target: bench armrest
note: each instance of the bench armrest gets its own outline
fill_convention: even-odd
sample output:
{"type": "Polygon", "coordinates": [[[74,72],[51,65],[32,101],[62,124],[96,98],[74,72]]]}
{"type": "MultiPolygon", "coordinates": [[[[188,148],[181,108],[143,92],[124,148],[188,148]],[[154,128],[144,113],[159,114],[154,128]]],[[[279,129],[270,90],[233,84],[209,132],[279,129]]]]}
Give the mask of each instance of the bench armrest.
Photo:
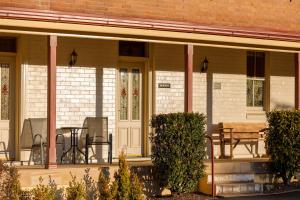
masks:
{"type": "Polygon", "coordinates": [[[235,128],[219,128],[218,130],[220,131],[229,130],[233,130],[235,128]]]}
{"type": "Polygon", "coordinates": [[[260,132],[265,132],[269,130],[269,128],[264,128],[260,130],[258,131],[260,132]]]}

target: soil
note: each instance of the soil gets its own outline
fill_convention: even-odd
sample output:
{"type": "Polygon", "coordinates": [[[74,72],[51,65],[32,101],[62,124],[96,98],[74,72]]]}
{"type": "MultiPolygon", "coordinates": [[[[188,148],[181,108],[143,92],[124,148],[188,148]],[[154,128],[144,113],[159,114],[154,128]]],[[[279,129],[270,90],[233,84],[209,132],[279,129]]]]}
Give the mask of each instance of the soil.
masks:
{"type": "Polygon", "coordinates": [[[213,199],[212,197],[197,193],[186,193],[182,194],[175,194],[171,196],[167,197],[160,197],[152,198],[148,198],[148,200],[208,200],[213,199]]]}

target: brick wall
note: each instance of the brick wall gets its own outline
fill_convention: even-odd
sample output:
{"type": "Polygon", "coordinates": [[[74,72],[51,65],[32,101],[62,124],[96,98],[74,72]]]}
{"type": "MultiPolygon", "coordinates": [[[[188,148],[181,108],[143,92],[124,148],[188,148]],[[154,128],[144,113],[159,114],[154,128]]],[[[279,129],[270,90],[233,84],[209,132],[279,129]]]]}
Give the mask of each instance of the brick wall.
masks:
{"type": "MultiPolygon", "coordinates": [[[[80,126],[86,116],[109,116],[109,130],[115,135],[115,93],[117,57],[117,43],[113,41],[94,40],[65,38],[60,38],[58,42],[57,95],[57,126],[80,126]],[[74,48],[78,54],[78,62],[76,67],[68,67],[69,56],[74,48]]],[[[211,132],[215,124],[220,122],[241,121],[265,121],[265,112],[250,112],[246,106],[246,50],[206,47],[195,47],[194,56],[193,91],[193,111],[207,114],[208,122],[208,131],[211,132]],[[209,61],[209,67],[207,73],[200,73],[202,61],[206,56],[209,61]]],[[[184,49],[182,45],[154,44],[154,62],[156,70],[156,113],[184,112],[184,49]],[[158,83],[170,83],[172,88],[158,88],[158,83]]],[[[33,36],[28,39],[28,63],[26,73],[26,108],[25,117],[46,117],[47,96],[46,37],[33,36]]],[[[268,52],[267,56],[270,61],[270,108],[294,108],[294,59],[293,54],[268,52]]]]}
{"type": "MultiPolygon", "coordinates": [[[[115,96],[116,72],[115,68],[117,64],[117,43],[113,41],[94,40],[67,38],[58,38],[57,61],[57,128],[65,126],[82,126],[84,119],[89,116],[107,116],[109,119],[109,132],[115,136],[115,96]],[[68,65],[71,53],[75,49],[78,54],[78,58],[76,66],[70,67],[68,65]]],[[[26,82],[25,91],[26,95],[25,102],[25,118],[35,117],[33,118],[47,117],[47,63],[46,38],[39,36],[33,36],[28,38],[28,65],[26,71],[26,82]]]]}
{"type": "MultiPolygon", "coordinates": [[[[207,114],[208,128],[208,133],[212,132],[216,127],[219,122],[244,122],[248,121],[265,122],[265,112],[261,110],[254,110],[246,107],[246,101],[246,50],[206,47],[195,47],[194,54],[193,93],[193,111],[207,114]],[[206,56],[209,61],[209,67],[206,73],[200,73],[202,62],[206,56]]],[[[156,90],[156,113],[180,112],[184,110],[184,55],[183,46],[175,45],[155,44],[156,90]],[[158,83],[171,83],[171,88],[158,88],[158,83]]],[[[270,73],[270,90],[265,92],[270,92],[270,102],[266,102],[272,109],[276,108],[285,109],[294,107],[294,59],[293,54],[283,53],[267,52],[267,59],[271,60],[268,65],[270,73]]],[[[243,145],[239,145],[234,153],[239,156],[250,155],[243,145]]],[[[261,142],[258,147],[261,154],[264,150],[264,146],[261,142]]],[[[220,151],[216,145],[216,155],[220,151]]]]}
{"type": "Polygon", "coordinates": [[[183,46],[179,45],[175,45],[155,44],[154,47],[154,60],[156,71],[156,113],[184,112],[184,50],[183,46]],[[170,83],[171,87],[169,88],[158,88],[158,83],[170,83]]]}
{"type": "Polygon", "coordinates": [[[85,14],[94,14],[106,17],[113,16],[131,18],[137,18],[186,22],[209,25],[232,27],[242,27],[247,28],[275,30],[285,32],[287,31],[300,32],[300,27],[294,25],[300,22],[300,17],[298,13],[300,8],[300,2],[296,0],[291,1],[287,0],[269,0],[265,1],[257,0],[249,0],[245,1],[235,0],[204,0],[199,3],[199,0],[191,0],[187,1],[179,0],[165,0],[161,1],[155,0],[150,1],[128,0],[75,0],[30,0],[26,1],[20,0],[1,0],[0,7],[7,6],[7,7],[26,8],[44,10],[54,11],[73,12],[85,14]]]}
{"type": "Polygon", "coordinates": [[[271,65],[270,72],[270,109],[290,109],[295,108],[295,73],[294,54],[280,53],[271,52],[270,55],[270,61],[271,65]]]}

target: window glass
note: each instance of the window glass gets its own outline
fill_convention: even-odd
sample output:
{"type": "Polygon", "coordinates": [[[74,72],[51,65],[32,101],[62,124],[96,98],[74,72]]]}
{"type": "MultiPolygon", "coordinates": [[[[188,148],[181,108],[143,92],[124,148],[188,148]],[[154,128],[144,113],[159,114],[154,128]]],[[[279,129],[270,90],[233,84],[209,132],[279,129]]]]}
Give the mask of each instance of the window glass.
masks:
{"type": "Polygon", "coordinates": [[[9,84],[9,64],[0,64],[1,69],[0,74],[1,72],[1,120],[9,120],[9,84]]]}
{"type": "Polygon", "coordinates": [[[255,72],[255,77],[264,77],[265,75],[265,54],[263,53],[258,52],[257,54],[256,52],[256,57],[255,72]]]}
{"type": "Polygon", "coordinates": [[[264,90],[265,62],[265,53],[261,52],[247,52],[247,94],[246,103],[248,107],[263,107],[264,103],[264,90]]]}
{"type": "Polygon", "coordinates": [[[140,73],[139,69],[132,69],[132,120],[139,120],[140,118],[140,73]]]}
{"type": "Polygon", "coordinates": [[[119,41],[119,56],[127,56],[142,57],[146,57],[146,43],[142,42],[138,42],[124,41],[119,41]]]}
{"type": "Polygon", "coordinates": [[[0,52],[11,52],[15,53],[16,51],[16,38],[4,37],[0,37],[0,52]]]}
{"type": "Polygon", "coordinates": [[[128,73],[127,69],[120,69],[120,120],[128,120],[128,73]]]}
{"type": "Polygon", "coordinates": [[[248,52],[247,55],[247,75],[248,77],[252,77],[254,76],[254,72],[255,58],[255,53],[253,52],[248,52]]]}

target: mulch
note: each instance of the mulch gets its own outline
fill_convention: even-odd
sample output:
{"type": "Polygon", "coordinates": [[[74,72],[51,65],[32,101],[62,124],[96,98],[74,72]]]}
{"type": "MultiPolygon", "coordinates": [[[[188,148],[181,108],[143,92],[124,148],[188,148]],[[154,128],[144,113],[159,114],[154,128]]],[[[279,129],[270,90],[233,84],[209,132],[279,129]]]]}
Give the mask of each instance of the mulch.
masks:
{"type": "Polygon", "coordinates": [[[175,194],[171,196],[167,197],[160,197],[146,198],[149,200],[209,200],[213,199],[212,197],[197,193],[185,193],[183,194],[175,194]]]}

